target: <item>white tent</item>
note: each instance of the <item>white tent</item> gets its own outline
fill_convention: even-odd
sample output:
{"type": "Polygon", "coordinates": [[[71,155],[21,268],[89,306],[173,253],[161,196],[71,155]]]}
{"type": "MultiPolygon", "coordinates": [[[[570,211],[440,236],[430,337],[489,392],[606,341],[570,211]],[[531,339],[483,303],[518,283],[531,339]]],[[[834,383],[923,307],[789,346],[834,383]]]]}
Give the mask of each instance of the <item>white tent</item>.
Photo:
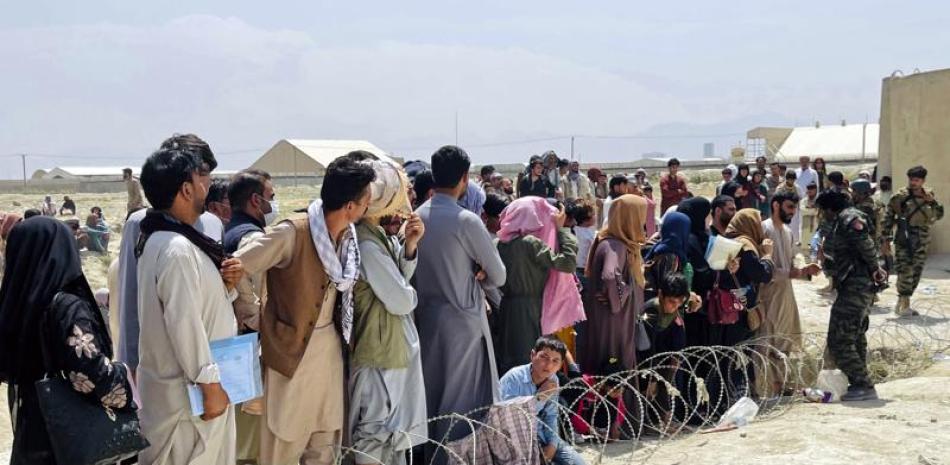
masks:
{"type": "Polygon", "coordinates": [[[334,160],[354,150],[364,150],[384,160],[399,163],[385,152],[370,142],[359,140],[321,140],[285,139],[279,141],[256,161],[252,164],[252,168],[264,170],[275,177],[312,176],[323,175],[326,167],[334,160]]]}
{"type": "MultiPolygon", "coordinates": [[[[84,180],[95,179],[105,179],[110,178],[121,179],[124,167],[78,166],[80,167],[57,167],[49,169],[38,169],[32,174],[32,179],[80,179],[84,180]]],[[[140,167],[134,166],[130,166],[135,176],[139,176],[140,167]]]]}
{"type": "Polygon", "coordinates": [[[812,158],[821,157],[828,162],[836,161],[877,160],[878,152],[879,124],[851,124],[846,125],[811,127],[800,127],[794,128],[776,152],[776,160],[788,163],[797,162],[800,156],[808,156],[812,158]]]}

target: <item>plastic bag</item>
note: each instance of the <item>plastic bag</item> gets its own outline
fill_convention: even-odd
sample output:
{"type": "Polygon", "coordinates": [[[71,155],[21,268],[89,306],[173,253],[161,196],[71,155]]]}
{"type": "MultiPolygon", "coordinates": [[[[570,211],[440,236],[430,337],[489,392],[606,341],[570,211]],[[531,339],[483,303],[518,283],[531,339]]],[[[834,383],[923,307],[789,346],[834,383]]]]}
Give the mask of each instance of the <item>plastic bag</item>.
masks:
{"type": "Polygon", "coordinates": [[[846,375],[838,369],[832,370],[822,370],[819,374],[816,383],[816,388],[832,394],[831,402],[839,402],[841,396],[846,393],[849,383],[846,375]]]}

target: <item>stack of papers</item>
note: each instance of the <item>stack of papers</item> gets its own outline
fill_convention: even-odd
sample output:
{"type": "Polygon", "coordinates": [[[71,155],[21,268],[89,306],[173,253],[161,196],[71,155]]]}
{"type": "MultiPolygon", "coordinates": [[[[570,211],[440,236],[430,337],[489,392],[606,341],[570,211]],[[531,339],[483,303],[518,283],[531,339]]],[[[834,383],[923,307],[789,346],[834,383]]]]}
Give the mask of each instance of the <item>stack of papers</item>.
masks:
{"type": "Polygon", "coordinates": [[[712,236],[709,241],[706,252],[705,257],[711,269],[716,270],[723,270],[727,268],[728,263],[736,257],[742,249],[742,245],[740,242],[720,236],[712,236]]]}
{"type": "MultiPolygon", "coordinates": [[[[253,333],[225,339],[210,342],[213,360],[218,364],[221,383],[230,400],[231,404],[239,404],[261,396],[263,392],[258,334],[253,333]]],[[[203,398],[200,388],[193,383],[187,387],[193,416],[199,416],[204,413],[203,404],[203,398]]]]}

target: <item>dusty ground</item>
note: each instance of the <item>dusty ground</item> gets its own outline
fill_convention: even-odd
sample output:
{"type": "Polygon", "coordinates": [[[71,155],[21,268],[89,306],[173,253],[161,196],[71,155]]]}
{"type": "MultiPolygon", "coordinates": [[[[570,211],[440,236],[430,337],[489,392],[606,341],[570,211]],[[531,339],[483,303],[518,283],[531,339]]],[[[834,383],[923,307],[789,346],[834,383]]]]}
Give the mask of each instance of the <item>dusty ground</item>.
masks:
{"type": "MultiPolygon", "coordinates": [[[[659,443],[643,443],[637,451],[631,452],[631,444],[611,444],[601,458],[601,463],[691,464],[774,464],[779,461],[785,464],[950,464],[950,360],[929,364],[933,352],[950,349],[950,321],[943,314],[950,300],[950,256],[932,257],[914,304],[924,315],[915,319],[903,320],[894,318],[890,311],[896,300],[894,290],[888,288],[872,315],[870,343],[873,348],[897,349],[924,371],[912,369],[903,364],[879,376],[898,379],[878,385],[882,401],[859,404],[795,404],[777,414],[770,414],[739,430],[709,435],[690,434],[659,443]]],[[[820,333],[826,329],[831,298],[817,292],[825,281],[819,278],[812,282],[797,282],[795,288],[805,332],[817,333],[808,339],[820,344],[820,333]]],[[[125,194],[77,194],[72,196],[83,213],[94,205],[102,206],[115,231],[124,216],[125,194]]],[[[84,269],[93,288],[105,286],[108,263],[117,255],[119,234],[115,233],[109,255],[83,254],[84,269]]],[[[278,193],[284,215],[305,205],[318,191],[313,188],[282,188],[278,193]]],[[[4,385],[0,393],[0,462],[7,463],[12,438],[4,385]]],[[[39,203],[41,196],[0,194],[0,210],[22,211],[39,203]]],[[[598,454],[587,450],[593,464],[598,454]]]]}

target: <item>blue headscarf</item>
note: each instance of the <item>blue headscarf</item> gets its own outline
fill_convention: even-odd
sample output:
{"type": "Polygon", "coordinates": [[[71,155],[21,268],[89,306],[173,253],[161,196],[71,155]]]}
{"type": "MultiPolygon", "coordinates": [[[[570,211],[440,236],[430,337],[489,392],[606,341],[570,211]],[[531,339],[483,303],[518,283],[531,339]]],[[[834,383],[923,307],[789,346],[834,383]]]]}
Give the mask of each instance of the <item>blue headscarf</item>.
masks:
{"type": "Polygon", "coordinates": [[[686,214],[678,212],[669,212],[663,218],[661,226],[661,240],[652,249],[646,258],[649,259],[656,255],[667,254],[675,254],[683,264],[687,262],[687,250],[691,226],[691,220],[686,214]]]}

